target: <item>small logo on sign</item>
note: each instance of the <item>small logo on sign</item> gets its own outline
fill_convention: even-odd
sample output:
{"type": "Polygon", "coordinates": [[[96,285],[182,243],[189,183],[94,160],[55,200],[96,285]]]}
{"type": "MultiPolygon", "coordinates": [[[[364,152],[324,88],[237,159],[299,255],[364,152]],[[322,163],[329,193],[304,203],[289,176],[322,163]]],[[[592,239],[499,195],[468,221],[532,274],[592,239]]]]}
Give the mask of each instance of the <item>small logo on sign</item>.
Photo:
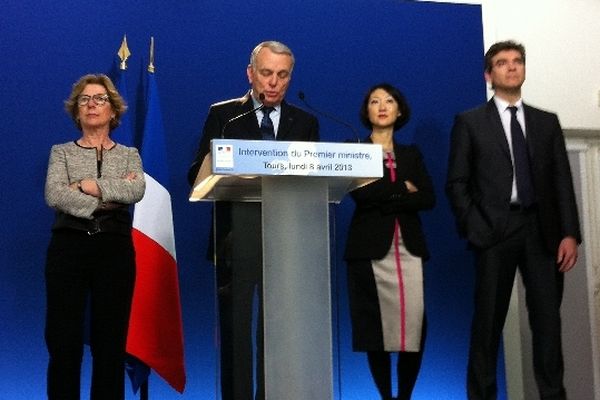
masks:
{"type": "Polygon", "coordinates": [[[215,168],[233,168],[234,164],[233,159],[233,145],[230,144],[226,145],[216,145],[215,164],[215,168]]]}

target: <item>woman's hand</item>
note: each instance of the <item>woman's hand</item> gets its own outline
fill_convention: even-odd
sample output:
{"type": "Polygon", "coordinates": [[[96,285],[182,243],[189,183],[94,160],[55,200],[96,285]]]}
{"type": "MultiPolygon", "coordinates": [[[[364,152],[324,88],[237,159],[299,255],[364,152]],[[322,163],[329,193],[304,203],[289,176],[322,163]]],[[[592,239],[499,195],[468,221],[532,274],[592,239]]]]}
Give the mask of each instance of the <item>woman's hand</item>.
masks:
{"type": "Polygon", "coordinates": [[[99,198],[101,197],[101,193],[99,188],[95,179],[88,179],[86,178],[72,184],[70,186],[71,188],[74,184],[76,190],[79,190],[86,194],[99,198]]]}
{"type": "Polygon", "coordinates": [[[414,193],[418,191],[418,189],[411,181],[407,180],[404,181],[404,182],[407,189],[409,193],[414,193]]]}

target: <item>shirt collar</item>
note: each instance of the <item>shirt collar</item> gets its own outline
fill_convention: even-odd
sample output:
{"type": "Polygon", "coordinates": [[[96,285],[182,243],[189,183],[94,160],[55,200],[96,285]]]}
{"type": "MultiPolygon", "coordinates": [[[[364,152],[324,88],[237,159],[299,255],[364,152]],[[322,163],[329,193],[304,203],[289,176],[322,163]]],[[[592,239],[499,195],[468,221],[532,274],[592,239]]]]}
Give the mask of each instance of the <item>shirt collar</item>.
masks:
{"type": "MultiPolygon", "coordinates": [[[[493,97],[493,98],[497,108],[500,112],[504,112],[511,104],[505,100],[500,98],[496,96],[493,97]]],[[[521,97],[514,104],[514,106],[516,106],[518,110],[522,110],[523,106],[523,102],[521,97]]]]}

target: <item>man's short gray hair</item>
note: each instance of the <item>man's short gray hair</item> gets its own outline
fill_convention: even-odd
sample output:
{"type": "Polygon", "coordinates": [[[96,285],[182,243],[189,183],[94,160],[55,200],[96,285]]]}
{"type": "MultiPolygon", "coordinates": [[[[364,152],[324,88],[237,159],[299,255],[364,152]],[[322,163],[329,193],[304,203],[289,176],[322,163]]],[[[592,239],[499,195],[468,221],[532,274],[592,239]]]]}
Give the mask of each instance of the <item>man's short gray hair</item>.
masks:
{"type": "Polygon", "coordinates": [[[284,54],[290,56],[292,62],[290,72],[292,71],[295,63],[295,59],[293,54],[290,48],[284,44],[280,42],[276,41],[265,41],[260,43],[255,47],[250,56],[250,62],[249,66],[253,69],[257,68],[256,67],[256,59],[258,54],[263,48],[267,48],[276,54],[284,54]]]}

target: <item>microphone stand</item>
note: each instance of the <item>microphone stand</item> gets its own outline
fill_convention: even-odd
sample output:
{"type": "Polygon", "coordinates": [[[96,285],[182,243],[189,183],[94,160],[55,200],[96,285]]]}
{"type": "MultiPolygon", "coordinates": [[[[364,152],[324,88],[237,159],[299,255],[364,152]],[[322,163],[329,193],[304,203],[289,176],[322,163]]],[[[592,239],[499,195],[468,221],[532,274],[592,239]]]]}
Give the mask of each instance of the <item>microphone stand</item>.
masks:
{"type": "Polygon", "coordinates": [[[335,122],[344,126],[350,129],[354,134],[355,139],[356,143],[360,143],[360,137],[356,129],[349,123],[333,115],[317,109],[313,107],[305,100],[305,96],[304,92],[300,91],[298,93],[298,97],[307,108],[314,112],[334,121],[335,122]]]}
{"type": "Polygon", "coordinates": [[[221,139],[224,139],[226,129],[229,125],[235,121],[253,113],[264,108],[265,104],[263,103],[265,96],[262,92],[259,96],[259,99],[261,103],[259,106],[252,109],[229,119],[223,126],[221,132],[221,139]]]}

